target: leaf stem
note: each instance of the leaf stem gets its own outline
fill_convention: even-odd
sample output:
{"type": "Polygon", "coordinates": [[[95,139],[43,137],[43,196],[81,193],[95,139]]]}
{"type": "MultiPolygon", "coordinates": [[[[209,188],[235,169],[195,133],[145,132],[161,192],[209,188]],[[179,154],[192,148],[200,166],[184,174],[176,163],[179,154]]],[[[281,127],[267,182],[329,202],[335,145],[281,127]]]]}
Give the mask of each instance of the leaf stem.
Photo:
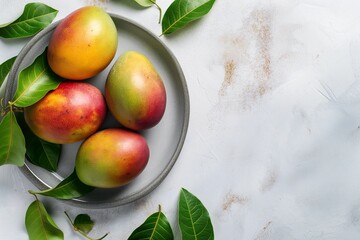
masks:
{"type": "Polygon", "coordinates": [[[70,217],[65,210],[64,213],[67,217],[72,226],[74,227],[74,225],[70,217]]]}
{"type": "Polygon", "coordinates": [[[37,195],[36,194],[33,190],[28,190],[28,193],[33,195],[37,195]]]}
{"type": "Polygon", "coordinates": [[[9,108],[10,111],[13,112],[23,112],[24,110],[24,108],[22,107],[18,107],[14,105],[14,102],[10,102],[9,100],[8,104],[10,105],[4,107],[2,106],[1,106],[4,111],[4,113],[8,112],[6,110],[9,108]]]}
{"type": "Polygon", "coordinates": [[[105,238],[109,233],[107,233],[103,236],[101,238],[95,239],[90,237],[80,230],[74,227],[74,230],[81,234],[82,236],[89,240],[101,240],[105,238]]]}
{"type": "Polygon", "coordinates": [[[108,237],[106,236],[110,233],[109,232],[105,234],[105,235],[98,239],[93,239],[96,240],[101,240],[105,238],[106,237],[108,237]]]}
{"type": "Polygon", "coordinates": [[[94,239],[93,239],[90,237],[86,235],[86,234],[79,230],[74,227],[74,230],[78,232],[84,237],[89,240],[96,240],[94,239]]]}
{"type": "Polygon", "coordinates": [[[36,194],[36,193],[31,190],[28,190],[28,193],[32,195],[36,198],[37,201],[38,199],[38,198],[36,194]]]}
{"type": "Polygon", "coordinates": [[[16,112],[23,112],[24,110],[24,108],[20,107],[16,107],[15,105],[13,106],[12,107],[13,111],[16,112]]]}
{"type": "Polygon", "coordinates": [[[162,10],[160,6],[153,0],[148,0],[151,2],[158,8],[159,12],[159,19],[158,23],[160,24],[161,23],[162,15],[162,10]]]}
{"type": "Polygon", "coordinates": [[[12,106],[12,102],[8,102],[9,105],[7,106],[5,106],[3,102],[4,98],[3,98],[1,99],[0,100],[0,116],[3,116],[8,112],[13,110],[11,110],[12,106]]]}

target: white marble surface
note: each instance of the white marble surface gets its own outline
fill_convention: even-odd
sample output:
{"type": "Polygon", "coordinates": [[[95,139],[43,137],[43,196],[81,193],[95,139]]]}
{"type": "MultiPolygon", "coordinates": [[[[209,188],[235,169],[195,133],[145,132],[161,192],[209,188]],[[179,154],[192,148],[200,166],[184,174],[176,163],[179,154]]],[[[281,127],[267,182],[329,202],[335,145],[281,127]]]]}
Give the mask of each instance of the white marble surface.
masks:
{"type": "MultiPolygon", "coordinates": [[[[78,209],[48,198],[42,198],[65,235],[65,239],[83,239],[72,231],[64,216],[63,210],[72,215],[85,212],[91,215],[97,223],[92,235],[98,236],[106,232],[110,232],[108,239],[127,239],[131,232],[161,205],[172,225],[177,239],[181,239],[177,226],[176,213],[179,190],[183,186],[200,198],[209,211],[213,222],[216,239],[221,240],[287,240],[296,239],[307,240],[334,239],[351,240],[360,238],[360,10],[360,2],[356,0],[297,0],[293,1],[277,0],[218,0],[208,15],[171,36],[161,38],[174,53],[182,66],[189,87],[191,106],[190,126],[183,150],[171,173],[155,191],[139,201],[120,207],[104,210],[88,210],[78,209]]],[[[0,239],[13,240],[28,239],[24,224],[24,214],[33,197],[26,192],[34,187],[14,166],[2,166],[0,170],[0,239]]],[[[58,20],[77,8],[91,4],[101,6],[107,10],[135,20],[156,34],[160,34],[161,26],[157,24],[158,12],[156,8],[142,9],[133,4],[131,0],[44,0],[43,2],[59,10],[58,20]]],[[[22,10],[27,0],[12,1],[0,0],[0,23],[6,23],[14,19],[22,10]]],[[[27,40],[0,40],[0,63],[17,54],[27,40]]],[[[165,10],[172,0],[157,0],[158,4],[165,10]]]]}

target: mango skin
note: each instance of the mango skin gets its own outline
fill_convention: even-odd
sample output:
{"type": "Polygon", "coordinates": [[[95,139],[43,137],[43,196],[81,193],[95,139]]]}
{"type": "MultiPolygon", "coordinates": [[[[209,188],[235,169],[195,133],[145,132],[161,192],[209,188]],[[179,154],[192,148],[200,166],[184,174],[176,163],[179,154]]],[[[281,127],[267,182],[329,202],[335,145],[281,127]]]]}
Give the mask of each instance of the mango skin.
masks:
{"type": "Polygon", "coordinates": [[[149,155],[149,150],[148,145],[144,137],[138,133],[128,130],[116,128],[110,128],[98,132],[91,136],[82,143],[77,153],[75,165],[76,172],[80,180],[84,183],[88,185],[100,188],[113,188],[122,186],[132,181],[141,173],[148,163],[149,155]]]}
{"type": "Polygon", "coordinates": [[[109,110],[117,120],[124,126],[133,130],[143,130],[153,127],[159,123],[164,114],[166,106],[166,91],[162,79],[148,58],[138,52],[132,51],[128,51],[118,58],[112,67],[108,75],[105,85],[105,96],[109,110]]]}
{"type": "Polygon", "coordinates": [[[54,31],[49,42],[47,54],[49,64],[52,70],[61,77],[72,80],[81,80],[93,77],[106,68],[114,57],[118,46],[118,38],[116,26],[109,15],[105,11],[98,7],[94,6],[88,6],[79,9],[71,13],[60,22],[54,31]]]}
{"type": "Polygon", "coordinates": [[[106,115],[107,109],[105,100],[100,90],[90,84],[83,82],[62,82],[57,88],[46,95],[38,102],[24,109],[25,121],[35,135],[49,142],[60,144],[67,144],[76,142],[84,139],[96,132],[104,120],[106,115]]]}

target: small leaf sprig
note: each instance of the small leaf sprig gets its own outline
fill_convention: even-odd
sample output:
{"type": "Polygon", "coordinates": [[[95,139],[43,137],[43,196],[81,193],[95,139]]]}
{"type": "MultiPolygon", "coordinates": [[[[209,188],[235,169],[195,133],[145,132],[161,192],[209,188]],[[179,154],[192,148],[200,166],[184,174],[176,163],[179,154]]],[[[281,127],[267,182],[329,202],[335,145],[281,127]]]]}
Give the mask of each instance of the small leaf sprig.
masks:
{"type": "MultiPolygon", "coordinates": [[[[30,193],[37,199],[31,203],[28,208],[25,215],[25,226],[28,233],[29,240],[64,240],[64,235],[62,230],[56,224],[51,216],[47,211],[44,205],[38,198],[35,193],[30,193]]],[[[88,236],[88,234],[92,229],[95,223],[88,214],[80,214],[75,218],[74,223],[71,219],[69,215],[65,211],[65,214],[72,226],[74,230],[79,233],[84,237],[89,240],[101,240],[108,236],[109,233],[107,233],[100,238],[95,239],[88,236]]]]}
{"type": "MultiPolygon", "coordinates": [[[[47,212],[42,202],[36,197],[39,195],[65,200],[73,199],[85,195],[95,188],[83,184],[78,178],[75,171],[62,181],[55,187],[47,190],[37,192],[29,190],[29,193],[33,195],[36,199],[28,208],[25,218],[25,224],[28,232],[29,240],[63,240],[64,238],[61,230],[56,225],[51,217],[47,212]],[[34,229],[33,223],[38,224],[40,218],[42,225],[34,229]]],[[[84,214],[77,215],[73,223],[66,211],[65,214],[73,227],[74,231],[79,232],[84,237],[89,240],[103,240],[109,233],[106,234],[100,238],[96,239],[91,238],[87,234],[92,230],[94,223],[88,215],[84,214]]]]}
{"type": "Polygon", "coordinates": [[[99,238],[92,238],[88,236],[88,233],[92,230],[94,225],[94,221],[92,220],[88,214],[81,214],[77,215],[73,222],[70,217],[67,213],[66,210],[64,213],[68,219],[69,222],[72,226],[74,231],[77,232],[87,239],[90,240],[101,240],[108,236],[109,233],[107,233],[101,237],[99,238]]]}

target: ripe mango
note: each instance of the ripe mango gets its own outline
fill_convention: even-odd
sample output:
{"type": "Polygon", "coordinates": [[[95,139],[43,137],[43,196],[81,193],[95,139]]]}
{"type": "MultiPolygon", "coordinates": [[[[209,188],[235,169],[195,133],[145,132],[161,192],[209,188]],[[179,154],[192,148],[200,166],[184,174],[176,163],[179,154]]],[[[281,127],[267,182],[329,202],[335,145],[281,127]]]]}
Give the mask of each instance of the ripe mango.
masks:
{"type": "Polygon", "coordinates": [[[118,38],[116,26],[109,15],[105,11],[98,7],[94,6],[87,6],[74,11],[62,20],[55,29],[49,41],[47,55],[49,64],[52,70],[61,77],[72,80],[83,80],[94,76],[106,68],[114,57],[118,46],[118,38]]]}
{"type": "Polygon", "coordinates": [[[107,109],[104,97],[99,89],[88,83],[82,82],[71,82],[63,81],[56,90],[51,91],[39,101],[32,105],[24,109],[25,121],[32,131],[39,137],[49,142],[63,144],[73,143],[84,139],[97,131],[105,118],[107,109]]]}
{"type": "Polygon", "coordinates": [[[99,131],[91,136],[82,143],[77,153],[75,165],[76,172],[80,180],[84,183],[93,187],[108,188],[120,187],[134,180],[143,170],[148,163],[149,155],[149,147],[144,137],[138,133],[128,130],[116,128],[110,128],[100,131],[99,131]]]}
{"type": "Polygon", "coordinates": [[[166,106],[166,92],[164,84],[160,76],[153,65],[148,58],[140,53],[133,51],[128,51],[118,58],[112,67],[108,75],[105,85],[105,97],[109,110],[117,120],[125,127],[135,130],[142,130],[150,128],[158,124],[164,114],[166,106]]]}

